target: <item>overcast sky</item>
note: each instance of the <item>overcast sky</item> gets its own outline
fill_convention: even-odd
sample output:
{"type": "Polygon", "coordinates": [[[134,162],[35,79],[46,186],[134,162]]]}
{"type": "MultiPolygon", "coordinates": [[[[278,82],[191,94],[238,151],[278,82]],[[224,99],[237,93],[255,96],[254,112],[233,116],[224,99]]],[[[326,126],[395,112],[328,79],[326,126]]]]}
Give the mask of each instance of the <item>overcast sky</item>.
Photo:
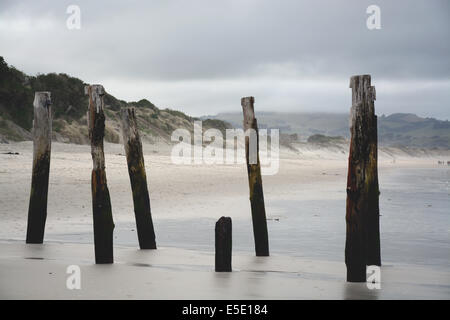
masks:
{"type": "Polygon", "coordinates": [[[146,98],[162,108],[174,108],[196,116],[221,112],[241,112],[240,97],[255,95],[257,111],[309,111],[348,112],[351,102],[351,92],[348,87],[350,75],[369,73],[377,90],[376,113],[410,112],[450,120],[450,1],[396,1],[362,0],[348,1],[218,0],[86,1],[34,1],[0,0],[0,53],[8,63],[29,74],[56,72],[68,73],[90,83],[102,83],[106,90],[118,98],[130,101],[146,98]],[[70,30],[66,27],[67,7],[73,3],[81,8],[81,30],[70,30]],[[381,8],[381,30],[370,30],[365,26],[368,15],[365,10],[372,3],[381,8]]]}

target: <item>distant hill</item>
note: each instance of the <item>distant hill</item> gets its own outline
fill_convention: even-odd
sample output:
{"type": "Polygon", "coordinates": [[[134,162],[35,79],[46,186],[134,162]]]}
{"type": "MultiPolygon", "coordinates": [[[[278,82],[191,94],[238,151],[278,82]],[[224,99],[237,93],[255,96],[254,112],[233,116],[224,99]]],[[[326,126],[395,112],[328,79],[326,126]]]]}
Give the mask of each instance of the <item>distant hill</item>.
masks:
{"type": "MultiPolygon", "coordinates": [[[[432,118],[421,118],[414,114],[398,113],[387,116],[383,115],[378,117],[378,133],[380,145],[387,146],[450,149],[450,122],[439,120],[432,118]]],[[[257,112],[258,123],[260,128],[279,128],[281,134],[288,135],[297,134],[299,141],[307,141],[308,137],[316,135],[337,136],[341,136],[348,139],[350,135],[349,126],[349,114],[337,113],[293,113],[257,112]]],[[[208,118],[219,119],[228,122],[235,127],[242,127],[242,114],[238,112],[234,113],[220,113],[214,116],[208,116],[208,118]]],[[[321,136],[315,136],[312,140],[316,141],[321,136]]]]}
{"type": "MultiPolygon", "coordinates": [[[[88,129],[86,123],[86,115],[88,103],[88,99],[84,92],[85,83],[81,80],[62,73],[40,74],[36,76],[29,76],[7,64],[0,56],[0,142],[28,140],[32,138],[30,131],[32,127],[34,91],[51,91],[53,119],[53,140],[82,144],[88,143],[88,129]]],[[[178,128],[184,128],[192,132],[194,118],[176,110],[166,109],[160,109],[148,100],[144,99],[134,102],[128,102],[118,99],[106,93],[105,100],[105,115],[106,119],[105,140],[109,142],[118,143],[121,137],[119,117],[121,108],[135,106],[141,135],[144,141],[152,143],[157,141],[170,142],[170,137],[173,131],[178,128]]],[[[212,127],[222,130],[232,126],[225,122],[216,119],[204,121],[202,126],[205,130],[212,127]]]]}
{"type": "Polygon", "coordinates": [[[307,141],[308,143],[321,144],[325,144],[323,145],[330,144],[345,143],[345,138],[341,136],[328,136],[320,134],[315,134],[313,135],[308,137],[307,141]]]}
{"type": "Polygon", "coordinates": [[[432,118],[421,118],[414,114],[398,114],[400,113],[388,116],[384,116],[379,117],[379,135],[380,143],[392,146],[414,146],[412,147],[445,148],[450,149],[450,121],[443,121],[432,118]]]}

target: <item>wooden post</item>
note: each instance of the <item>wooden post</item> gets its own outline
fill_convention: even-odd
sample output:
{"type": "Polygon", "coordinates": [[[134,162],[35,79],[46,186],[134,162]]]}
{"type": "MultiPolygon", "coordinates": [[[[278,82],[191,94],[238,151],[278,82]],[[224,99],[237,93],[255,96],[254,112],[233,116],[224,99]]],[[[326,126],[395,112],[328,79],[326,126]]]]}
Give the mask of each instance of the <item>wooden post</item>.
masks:
{"type": "Polygon", "coordinates": [[[246,133],[245,142],[247,167],[249,183],[251,208],[252,212],[252,217],[256,256],[269,256],[269,248],[267,224],[263,192],[260,164],[259,155],[259,139],[257,121],[254,112],[254,97],[243,97],[241,101],[244,117],[243,126],[246,133]]]}
{"type": "Polygon", "coordinates": [[[47,205],[51,148],[52,126],[51,101],[50,92],[36,92],[33,104],[34,108],[33,135],[33,160],[32,179],[29,206],[27,229],[26,243],[43,243],[47,213],[47,205]]]}
{"type": "Polygon", "coordinates": [[[137,230],[139,243],[141,249],[156,249],[155,234],[151,215],[150,202],[147,184],[146,173],[143,154],[142,145],[139,134],[137,124],[134,108],[126,108],[122,110],[122,126],[123,140],[127,159],[128,169],[131,184],[137,230]]]}
{"type": "Polygon", "coordinates": [[[99,85],[91,85],[86,87],[86,92],[89,96],[88,124],[89,130],[89,137],[91,141],[91,151],[93,162],[93,166],[91,182],[92,190],[93,217],[94,229],[95,260],[97,264],[113,263],[113,234],[114,226],[109,192],[107,186],[103,142],[105,127],[105,118],[103,109],[104,107],[103,97],[105,93],[103,86],[99,85]]]}
{"type": "Polygon", "coordinates": [[[215,229],[215,272],[231,272],[232,270],[232,221],[230,217],[222,217],[216,222],[215,229]]]}
{"type": "Polygon", "coordinates": [[[346,219],[347,230],[346,237],[345,259],[347,267],[347,282],[366,282],[366,265],[381,265],[380,250],[379,215],[379,194],[377,164],[377,119],[374,108],[375,92],[375,87],[371,86],[371,75],[351,76],[350,85],[352,92],[351,125],[351,138],[348,167],[347,188],[346,219]]]}

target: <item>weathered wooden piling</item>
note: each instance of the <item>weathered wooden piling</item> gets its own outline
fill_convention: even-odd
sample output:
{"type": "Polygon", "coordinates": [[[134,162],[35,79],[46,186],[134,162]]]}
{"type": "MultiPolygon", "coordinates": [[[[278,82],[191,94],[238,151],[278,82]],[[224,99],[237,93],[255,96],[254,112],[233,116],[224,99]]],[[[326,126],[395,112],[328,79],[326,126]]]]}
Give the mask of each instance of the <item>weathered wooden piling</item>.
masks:
{"type": "Polygon", "coordinates": [[[36,92],[33,104],[34,108],[33,135],[33,160],[32,179],[29,206],[27,228],[26,243],[43,243],[47,213],[47,205],[49,177],[51,149],[52,125],[51,102],[50,92],[36,92]]]}
{"type": "Polygon", "coordinates": [[[232,221],[230,217],[222,217],[216,222],[215,229],[215,272],[232,272],[232,221]]]}
{"type": "Polygon", "coordinates": [[[346,220],[347,229],[346,234],[345,260],[347,267],[347,282],[366,282],[366,265],[381,265],[380,248],[379,215],[379,192],[377,166],[377,119],[374,108],[374,102],[376,98],[375,87],[371,86],[371,79],[370,75],[351,76],[350,85],[352,92],[351,123],[351,137],[348,168],[347,187],[346,220]]]}
{"type": "Polygon", "coordinates": [[[256,256],[269,256],[269,246],[267,224],[263,192],[261,173],[259,154],[259,139],[257,122],[254,111],[254,97],[245,97],[241,99],[241,103],[244,117],[243,126],[245,132],[252,132],[245,137],[246,158],[249,186],[253,228],[254,235],[256,256]]]}
{"type": "Polygon", "coordinates": [[[139,244],[141,249],[156,249],[155,234],[151,214],[150,200],[148,191],[146,173],[143,154],[142,145],[138,129],[134,108],[126,108],[122,110],[122,125],[123,141],[127,160],[128,168],[132,191],[135,215],[139,244]]]}
{"type": "Polygon", "coordinates": [[[102,85],[90,85],[86,87],[86,92],[89,96],[88,124],[89,130],[89,137],[91,141],[91,153],[93,161],[93,167],[91,180],[94,230],[95,260],[97,264],[113,263],[113,234],[114,226],[109,191],[107,185],[105,169],[105,162],[103,142],[105,127],[104,104],[103,97],[106,93],[102,85]]]}

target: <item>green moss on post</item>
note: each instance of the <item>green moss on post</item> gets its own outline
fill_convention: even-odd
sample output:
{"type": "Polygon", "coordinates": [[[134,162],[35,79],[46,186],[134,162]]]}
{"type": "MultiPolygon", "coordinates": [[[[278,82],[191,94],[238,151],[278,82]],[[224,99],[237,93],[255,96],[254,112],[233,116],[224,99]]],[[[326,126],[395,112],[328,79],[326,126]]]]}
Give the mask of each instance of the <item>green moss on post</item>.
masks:
{"type": "Polygon", "coordinates": [[[33,161],[32,178],[29,207],[27,228],[26,243],[43,243],[47,213],[47,206],[51,147],[52,123],[51,103],[50,92],[36,92],[34,101],[33,142],[33,161]]]}
{"type": "Polygon", "coordinates": [[[257,121],[254,112],[254,97],[245,97],[241,99],[241,104],[243,109],[244,119],[243,126],[245,131],[249,133],[245,139],[246,157],[249,186],[252,217],[256,256],[269,256],[269,247],[267,223],[264,201],[262,182],[259,155],[259,141],[257,121]]]}
{"type": "Polygon", "coordinates": [[[146,174],[142,146],[138,129],[134,108],[122,109],[122,129],[125,151],[127,159],[128,170],[131,184],[136,222],[139,244],[141,249],[156,249],[156,245],[154,229],[151,214],[150,202],[147,184],[146,174]]]}
{"type": "Polygon", "coordinates": [[[347,282],[366,282],[366,265],[381,265],[379,221],[379,195],[377,165],[377,119],[374,108],[375,89],[371,84],[371,79],[370,75],[352,76],[349,87],[352,88],[351,129],[351,137],[348,167],[347,188],[346,219],[347,230],[346,235],[345,260],[347,267],[347,282]]]}
{"type": "Polygon", "coordinates": [[[102,264],[113,263],[113,234],[114,226],[109,192],[106,179],[104,150],[103,143],[105,128],[104,104],[103,99],[105,92],[103,86],[99,85],[91,85],[86,87],[86,92],[89,96],[88,124],[89,130],[89,137],[91,141],[91,153],[93,161],[92,180],[91,179],[94,231],[95,260],[97,264],[102,264]]]}

